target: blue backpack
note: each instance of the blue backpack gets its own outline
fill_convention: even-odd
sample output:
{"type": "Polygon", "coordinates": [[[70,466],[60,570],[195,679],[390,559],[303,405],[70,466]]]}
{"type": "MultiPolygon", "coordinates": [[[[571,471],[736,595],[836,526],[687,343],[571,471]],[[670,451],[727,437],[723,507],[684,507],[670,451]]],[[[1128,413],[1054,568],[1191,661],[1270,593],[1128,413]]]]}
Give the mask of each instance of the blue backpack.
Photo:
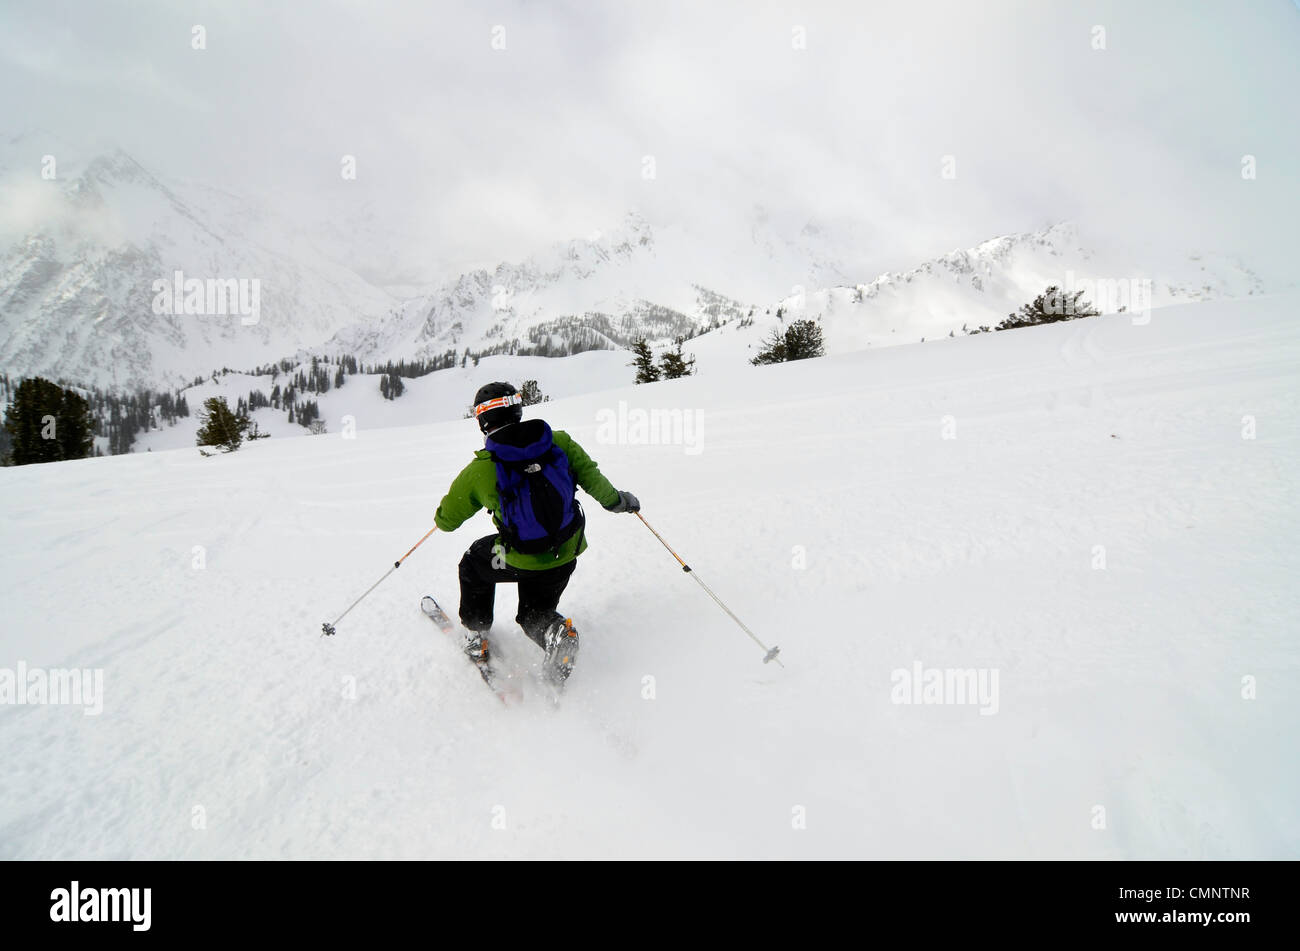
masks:
{"type": "Polygon", "coordinates": [[[502,539],[508,548],[524,554],[538,554],[550,550],[558,559],[560,547],[584,527],[585,519],[576,496],[576,487],[567,454],[554,444],[550,427],[541,419],[508,426],[501,437],[511,439],[509,443],[489,437],[485,444],[496,466],[499,507],[497,519],[502,539]]]}

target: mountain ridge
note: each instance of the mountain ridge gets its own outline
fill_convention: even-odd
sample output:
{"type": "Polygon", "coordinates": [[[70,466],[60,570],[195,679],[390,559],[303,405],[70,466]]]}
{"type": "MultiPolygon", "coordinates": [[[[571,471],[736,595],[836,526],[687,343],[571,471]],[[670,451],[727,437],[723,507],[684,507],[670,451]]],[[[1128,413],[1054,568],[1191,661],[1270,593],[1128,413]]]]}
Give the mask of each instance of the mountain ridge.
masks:
{"type": "Polygon", "coordinates": [[[825,322],[828,350],[837,352],[948,335],[994,323],[1051,284],[1090,274],[1111,282],[1144,273],[1151,282],[1150,305],[1259,294],[1264,286],[1247,267],[1211,254],[1147,260],[1089,249],[1069,222],[1036,231],[1002,235],[860,284],[846,280],[854,239],[809,219],[791,233],[780,232],[760,205],[709,235],[676,224],[656,225],[633,208],[610,230],[555,243],[519,261],[454,273],[430,285],[397,289],[376,285],[309,228],[226,190],[161,176],[118,147],[60,166],[67,177],[40,180],[40,150],[30,136],[10,139],[0,149],[0,197],[18,210],[0,244],[0,369],[14,376],[39,374],[122,391],[141,386],[177,386],[224,366],[246,369],[280,360],[347,354],[365,363],[462,359],[466,353],[562,356],[590,349],[618,349],[642,335],[658,345],[754,318],[753,334],[770,331],[790,315],[825,322]],[[155,313],[154,283],[178,272],[186,278],[259,281],[261,309],[255,321],[214,314],[155,313]]]}

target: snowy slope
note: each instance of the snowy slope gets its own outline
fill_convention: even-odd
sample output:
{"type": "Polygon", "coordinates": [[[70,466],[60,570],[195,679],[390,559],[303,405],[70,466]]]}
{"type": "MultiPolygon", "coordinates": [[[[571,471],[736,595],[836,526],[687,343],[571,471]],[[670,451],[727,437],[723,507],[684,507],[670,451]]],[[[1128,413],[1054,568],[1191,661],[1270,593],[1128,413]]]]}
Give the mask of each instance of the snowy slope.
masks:
{"type": "MultiPolygon", "coordinates": [[[[71,707],[0,706],[0,856],[18,858],[369,856],[1300,857],[1296,579],[1300,334],[1295,297],[1163,308],[1146,327],[1119,316],[860,353],[569,398],[545,406],[546,417],[584,442],[616,484],[640,494],[646,516],[761,636],[782,646],[785,669],[772,668],[632,517],[590,511],[590,544],[564,602],[584,633],[583,653],[562,710],[502,708],[416,607],[425,591],[455,604],[457,558],[488,520],[430,540],[326,640],[317,632],[426,531],[443,490],[478,444],[469,421],[256,443],[234,455],[203,459],[192,449],[1,470],[0,572],[7,581],[0,665],[103,668],[103,714],[71,707]],[[892,703],[894,671],[927,667],[998,671],[997,707],[892,703]],[[637,443],[600,428],[623,408],[699,413],[693,445],[637,443]]],[[[512,623],[513,593],[500,595],[497,637],[519,657],[530,649],[512,623]]]]}

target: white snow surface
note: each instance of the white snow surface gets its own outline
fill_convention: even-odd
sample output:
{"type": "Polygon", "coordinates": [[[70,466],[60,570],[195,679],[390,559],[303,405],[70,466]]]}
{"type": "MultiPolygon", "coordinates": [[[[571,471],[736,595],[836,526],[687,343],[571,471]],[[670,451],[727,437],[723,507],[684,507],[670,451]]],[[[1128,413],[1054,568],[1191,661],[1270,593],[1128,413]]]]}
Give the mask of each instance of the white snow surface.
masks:
{"type": "MultiPolygon", "coordinates": [[[[451,537],[436,533],[324,639],[318,633],[428,529],[445,488],[481,443],[466,420],[251,443],[235,454],[203,459],[191,448],[1,470],[0,568],[5,588],[0,667],[103,669],[103,713],[68,705],[0,705],[0,858],[634,857],[901,857],[1300,858],[1297,500],[1300,466],[1300,299],[1273,297],[1162,307],[1144,327],[1123,315],[855,353],[775,367],[720,366],[687,380],[568,396],[537,409],[587,447],[616,485],[639,494],[645,517],[763,640],[781,645],[784,668],[772,666],[635,519],[588,505],[590,545],[561,604],[582,631],[582,653],[561,707],[501,705],[417,605],[426,592],[455,612],[459,554],[491,526],[482,514],[451,537]],[[896,704],[892,672],[915,665],[998,672],[996,713],[972,704],[896,704]],[[599,422],[623,400],[626,409],[680,411],[699,424],[697,448],[611,439],[599,422]]],[[[500,588],[495,638],[515,658],[537,653],[513,624],[514,590],[500,588]]]]}

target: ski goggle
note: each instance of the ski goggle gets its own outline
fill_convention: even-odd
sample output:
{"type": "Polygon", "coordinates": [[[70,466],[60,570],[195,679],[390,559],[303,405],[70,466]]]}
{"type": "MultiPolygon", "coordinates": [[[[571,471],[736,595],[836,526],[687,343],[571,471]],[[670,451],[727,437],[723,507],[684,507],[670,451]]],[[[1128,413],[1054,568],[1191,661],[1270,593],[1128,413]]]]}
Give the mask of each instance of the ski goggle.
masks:
{"type": "Polygon", "coordinates": [[[486,412],[496,409],[517,405],[522,405],[522,396],[519,394],[513,394],[505,396],[498,397],[479,404],[474,407],[474,414],[475,418],[486,412]]]}

